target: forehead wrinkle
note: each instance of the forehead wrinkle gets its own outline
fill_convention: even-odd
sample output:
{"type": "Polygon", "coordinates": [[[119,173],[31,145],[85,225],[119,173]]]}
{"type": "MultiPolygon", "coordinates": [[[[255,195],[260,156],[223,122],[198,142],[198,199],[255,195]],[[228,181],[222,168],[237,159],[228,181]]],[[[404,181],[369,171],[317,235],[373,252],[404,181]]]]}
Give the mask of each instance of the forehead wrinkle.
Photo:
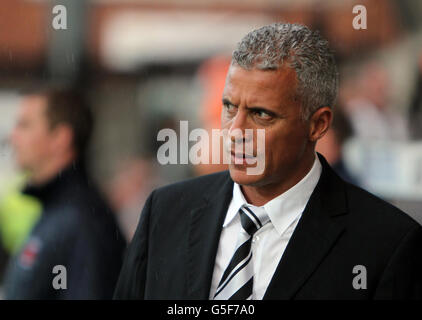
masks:
{"type": "MultiPolygon", "coordinates": [[[[223,98],[228,98],[233,105],[238,105],[240,101],[234,101],[235,98],[239,98],[239,90],[242,90],[240,99],[246,99],[246,105],[249,107],[269,107],[275,111],[274,109],[278,110],[284,107],[286,103],[292,103],[297,102],[297,76],[295,70],[287,66],[284,66],[276,70],[263,70],[255,68],[249,69],[245,69],[239,66],[232,66],[228,73],[226,85],[223,94],[223,98]],[[266,99],[266,97],[275,97],[280,99],[276,106],[273,103],[271,106],[262,104],[262,101],[266,99]],[[294,84],[288,90],[284,90],[281,96],[279,90],[283,82],[283,85],[290,84],[294,84]],[[268,73],[268,77],[260,77],[256,75],[268,73]],[[274,82],[279,83],[279,86],[274,86],[274,82]],[[246,95],[242,93],[246,91],[246,95]]],[[[245,101],[241,101],[241,103],[245,103],[245,101]]]]}

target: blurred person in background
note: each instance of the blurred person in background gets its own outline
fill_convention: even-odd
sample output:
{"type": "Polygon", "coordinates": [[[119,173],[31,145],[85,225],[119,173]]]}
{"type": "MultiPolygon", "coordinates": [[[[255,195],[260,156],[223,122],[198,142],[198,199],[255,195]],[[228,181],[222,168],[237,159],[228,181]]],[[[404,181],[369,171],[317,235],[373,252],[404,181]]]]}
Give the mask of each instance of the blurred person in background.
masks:
{"type": "Polygon", "coordinates": [[[396,110],[390,108],[390,88],[391,84],[388,72],[384,66],[380,63],[375,61],[371,61],[362,65],[358,73],[356,81],[355,96],[345,103],[345,111],[350,120],[355,133],[358,138],[369,140],[391,140],[402,141],[408,139],[407,126],[405,120],[396,110]]]}
{"type": "MultiPolygon", "coordinates": [[[[6,249],[3,245],[4,244],[0,244],[0,280],[1,282],[4,272],[4,271],[7,265],[7,263],[9,259],[9,255],[6,249]]],[[[2,291],[0,291],[0,297],[3,296],[2,291]]],[[[0,232],[0,236],[2,237],[2,235],[0,232]]]]}
{"type": "Polygon", "coordinates": [[[343,147],[347,140],[353,136],[353,130],[349,120],[344,113],[341,106],[337,106],[330,129],[327,132],[318,142],[316,146],[316,151],[324,155],[327,161],[338,175],[346,181],[359,186],[357,179],[348,169],[344,161],[343,154],[343,147]]]}
{"type": "Polygon", "coordinates": [[[10,138],[17,165],[29,174],[29,182],[23,192],[39,199],[43,208],[41,217],[34,227],[22,248],[13,259],[5,276],[4,293],[6,299],[106,299],[111,297],[121,265],[125,242],[109,208],[100,195],[87,173],[84,163],[87,145],[92,131],[93,117],[81,96],[72,90],[49,88],[33,92],[25,95],[18,114],[18,120],[10,138]],[[54,267],[59,265],[66,267],[65,282],[65,289],[53,288],[54,267]]]}
{"type": "Polygon", "coordinates": [[[133,157],[119,163],[112,178],[107,187],[107,194],[111,205],[117,216],[117,220],[122,231],[127,241],[130,242],[132,238],[139,220],[140,213],[149,193],[160,184],[153,162],[149,158],[133,157]]]}
{"type": "Polygon", "coordinates": [[[421,50],[419,57],[417,72],[417,77],[413,95],[411,104],[410,108],[409,119],[410,128],[411,132],[411,136],[413,139],[422,140],[422,52],[421,50]]]}
{"type": "MultiPolygon", "coordinates": [[[[16,182],[12,181],[11,186],[7,186],[7,190],[0,200],[0,235],[2,255],[0,271],[0,283],[3,283],[3,276],[10,258],[19,251],[22,245],[25,241],[28,235],[39,218],[42,210],[40,202],[36,198],[22,193],[23,181],[16,182]]],[[[19,178],[18,180],[23,180],[19,178]]]]}
{"type": "MultiPolygon", "coordinates": [[[[221,98],[224,88],[227,72],[230,66],[231,58],[224,55],[219,55],[204,61],[198,69],[198,76],[202,86],[203,94],[201,102],[200,117],[201,125],[208,133],[211,138],[212,135],[212,129],[221,129],[221,123],[220,125],[222,107],[221,98]]],[[[205,164],[201,163],[194,166],[195,174],[199,176],[209,174],[216,172],[223,171],[228,169],[228,165],[223,163],[222,158],[223,151],[222,148],[222,139],[219,141],[212,140],[209,147],[209,163],[205,164]],[[220,147],[220,161],[218,164],[212,163],[213,153],[213,144],[217,143],[220,147]]]]}

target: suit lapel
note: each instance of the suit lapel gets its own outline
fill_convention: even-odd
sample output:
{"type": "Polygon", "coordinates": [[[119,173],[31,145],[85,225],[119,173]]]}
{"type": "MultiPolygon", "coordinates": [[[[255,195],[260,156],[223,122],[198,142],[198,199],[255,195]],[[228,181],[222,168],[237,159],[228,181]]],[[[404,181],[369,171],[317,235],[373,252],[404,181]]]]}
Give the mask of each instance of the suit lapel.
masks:
{"type": "MultiPolygon", "coordinates": [[[[188,269],[188,294],[190,299],[208,299],[210,290],[215,260],[221,232],[227,209],[232,198],[233,182],[227,172],[222,181],[216,184],[214,195],[209,195],[201,205],[191,211],[188,250],[188,259],[187,263],[188,269]]],[[[211,193],[214,190],[210,188],[211,193]]]]}
{"type": "Polygon", "coordinates": [[[345,196],[344,183],[331,169],[324,158],[319,155],[320,160],[323,168],[321,177],[313,193],[291,238],[266,292],[263,299],[292,299],[294,296],[316,269],[344,231],[345,223],[346,203],[345,196]]]}

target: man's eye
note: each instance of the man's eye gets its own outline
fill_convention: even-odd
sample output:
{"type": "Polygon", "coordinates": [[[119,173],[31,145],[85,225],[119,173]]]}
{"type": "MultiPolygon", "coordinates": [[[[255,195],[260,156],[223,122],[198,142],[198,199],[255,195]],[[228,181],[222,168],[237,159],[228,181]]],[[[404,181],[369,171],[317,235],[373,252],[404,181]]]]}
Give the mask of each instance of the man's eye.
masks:
{"type": "Polygon", "coordinates": [[[259,118],[266,120],[268,120],[272,118],[272,115],[269,113],[263,110],[256,110],[255,113],[259,118]]]}
{"type": "Polygon", "coordinates": [[[234,112],[236,108],[234,105],[228,103],[224,103],[224,108],[229,112],[234,112]]]}

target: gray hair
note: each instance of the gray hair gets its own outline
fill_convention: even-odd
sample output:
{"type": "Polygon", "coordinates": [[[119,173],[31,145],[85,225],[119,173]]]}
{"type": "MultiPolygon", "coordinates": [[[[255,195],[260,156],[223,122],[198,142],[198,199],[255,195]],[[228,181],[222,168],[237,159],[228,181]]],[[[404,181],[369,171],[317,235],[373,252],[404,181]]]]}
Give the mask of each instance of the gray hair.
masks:
{"type": "Polygon", "coordinates": [[[238,44],[232,55],[232,64],[236,64],[245,69],[257,68],[261,70],[275,70],[282,66],[284,61],[296,71],[298,82],[298,92],[302,105],[302,115],[304,120],[308,120],[314,112],[323,106],[333,107],[336,99],[338,87],[338,73],[333,54],[326,40],[322,38],[318,31],[312,31],[304,25],[284,23],[277,23],[262,27],[247,34],[238,44]]]}

